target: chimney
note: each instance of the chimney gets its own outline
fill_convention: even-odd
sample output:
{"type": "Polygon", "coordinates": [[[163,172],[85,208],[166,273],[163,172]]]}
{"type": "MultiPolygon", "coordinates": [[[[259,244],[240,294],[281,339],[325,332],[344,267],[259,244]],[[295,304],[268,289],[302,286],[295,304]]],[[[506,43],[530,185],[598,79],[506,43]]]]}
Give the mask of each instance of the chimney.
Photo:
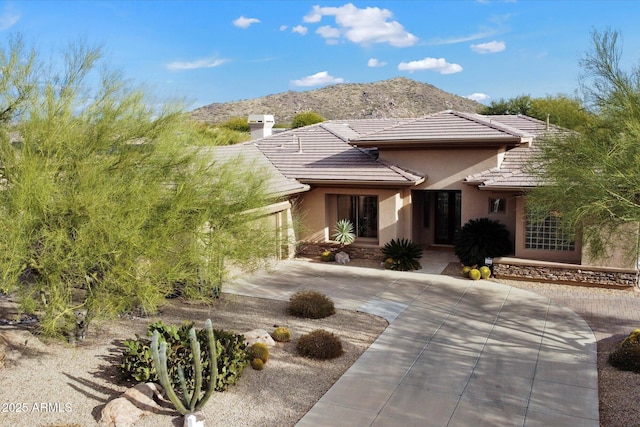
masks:
{"type": "Polygon", "coordinates": [[[274,115],[248,115],[248,123],[250,127],[251,136],[251,140],[267,137],[272,135],[272,129],[274,125],[274,115]]]}

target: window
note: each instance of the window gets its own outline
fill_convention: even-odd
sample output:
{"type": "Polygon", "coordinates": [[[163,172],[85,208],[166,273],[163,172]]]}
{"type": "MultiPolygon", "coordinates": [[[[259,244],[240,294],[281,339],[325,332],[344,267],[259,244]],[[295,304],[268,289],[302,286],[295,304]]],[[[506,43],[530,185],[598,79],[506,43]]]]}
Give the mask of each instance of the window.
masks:
{"type": "Polygon", "coordinates": [[[506,199],[500,198],[490,198],[489,201],[489,208],[488,212],[491,214],[505,214],[506,212],[506,199]]]}
{"type": "Polygon", "coordinates": [[[551,214],[542,221],[537,221],[527,214],[525,230],[525,248],[530,249],[535,249],[561,251],[575,251],[575,242],[566,235],[559,226],[559,221],[557,215],[551,214]]]}
{"type": "Polygon", "coordinates": [[[365,196],[337,195],[338,220],[347,219],[353,223],[356,237],[365,238],[378,238],[378,196],[365,196]]]}

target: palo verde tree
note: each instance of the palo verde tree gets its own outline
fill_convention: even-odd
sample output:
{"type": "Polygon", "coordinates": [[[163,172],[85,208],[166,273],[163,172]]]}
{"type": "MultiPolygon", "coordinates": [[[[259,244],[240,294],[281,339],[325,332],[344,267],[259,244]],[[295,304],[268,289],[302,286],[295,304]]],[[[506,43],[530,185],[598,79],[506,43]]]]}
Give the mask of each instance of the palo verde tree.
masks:
{"type": "Polygon", "coordinates": [[[585,98],[595,113],[595,119],[580,132],[547,139],[540,146],[540,154],[532,164],[532,170],[544,184],[531,193],[528,202],[529,210],[540,218],[552,211],[568,233],[581,232],[582,240],[594,256],[605,256],[611,235],[616,235],[615,243],[627,243],[626,251],[632,260],[638,256],[638,224],[640,220],[640,115],[640,69],[634,67],[629,73],[621,68],[621,49],[618,43],[618,32],[608,30],[592,34],[592,48],[580,62],[584,75],[581,82],[585,98]],[[628,242],[620,242],[622,236],[628,236],[628,242]]]}
{"type": "Polygon", "coordinates": [[[264,174],[239,159],[221,161],[202,152],[200,136],[176,104],[157,104],[141,88],[132,86],[118,73],[104,69],[100,50],[76,43],[65,50],[62,67],[41,63],[38,53],[27,49],[20,37],[14,37],[0,52],[0,172],[2,180],[0,191],[0,285],[5,292],[18,291],[24,311],[39,313],[43,333],[55,335],[67,328],[76,310],[87,310],[89,318],[112,315],[137,308],[151,313],[176,288],[190,297],[209,297],[217,291],[227,259],[239,265],[257,262],[275,251],[273,228],[260,227],[261,207],[265,206],[264,174]]]}

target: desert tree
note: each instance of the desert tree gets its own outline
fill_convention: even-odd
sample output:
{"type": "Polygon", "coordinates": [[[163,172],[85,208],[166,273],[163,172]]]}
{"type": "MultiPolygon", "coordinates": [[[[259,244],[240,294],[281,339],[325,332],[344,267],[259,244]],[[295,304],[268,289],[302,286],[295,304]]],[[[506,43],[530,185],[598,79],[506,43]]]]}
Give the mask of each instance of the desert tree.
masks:
{"type": "Polygon", "coordinates": [[[166,296],[177,291],[190,297],[210,297],[218,291],[228,260],[236,265],[255,264],[275,251],[273,230],[261,226],[262,209],[268,201],[263,172],[242,158],[220,160],[201,150],[203,136],[186,117],[179,103],[162,103],[152,98],[144,87],[136,86],[106,66],[100,48],[72,42],[63,52],[61,65],[42,62],[38,53],[25,47],[19,36],[0,49],[0,112],[0,170],[1,176],[0,201],[0,285],[4,292],[18,291],[23,310],[40,314],[42,332],[53,335],[65,331],[77,310],[85,310],[90,318],[107,317],[135,309],[153,313],[166,296]]]}
{"type": "Polygon", "coordinates": [[[318,123],[323,122],[325,119],[317,113],[310,111],[299,113],[293,118],[291,126],[293,128],[297,128],[306,126],[318,123]]]}
{"type": "Polygon", "coordinates": [[[638,224],[640,220],[640,116],[640,70],[636,68],[626,72],[621,66],[621,48],[618,41],[619,35],[614,31],[608,30],[603,32],[593,31],[592,36],[592,47],[580,62],[583,72],[581,83],[585,101],[594,113],[593,119],[579,132],[548,138],[538,145],[541,151],[530,167],[544,185],[535,189],[528,197],[528,210],[536,217],[541,218],[552,212],[565,230],[573,236],[579,235],[593,256],[606,256],[608,244],[614,235],[616,243],[626,245],[625,251],[632,260],[638,257],[638,224]]]}
{"type": "Polygon", "coordinates": [[[549,120],[550,123],[568,129],[581,131],[593,118],[593,114],[588,110],[579,97],[562,94],[556,95],[549,95],[539,98],[532,98],[528,95],[522,95],[506,100],[492,101],[490,105],[485,107],[481,110],[481,114],[492,115],[510,114],[515,115],[520,114],[529,116],[544,121],[549,120]]]}

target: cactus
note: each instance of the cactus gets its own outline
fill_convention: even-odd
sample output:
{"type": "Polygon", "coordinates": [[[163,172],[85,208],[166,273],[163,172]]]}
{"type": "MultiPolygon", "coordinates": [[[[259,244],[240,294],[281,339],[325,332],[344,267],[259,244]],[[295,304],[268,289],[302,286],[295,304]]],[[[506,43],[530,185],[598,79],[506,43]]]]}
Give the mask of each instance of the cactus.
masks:
{"type": "Polygon", "coordinates": [[[254,358],[253,360],[252,358],[251,364],[252,368],[256,370],[263,370],[264,366],[264,363],[262,359],[258,358],[254,358]]]}
{"type": "Polygon", "coordinates": [[[269,356],[269,350],[267,346],[263,343],[257,342],[259,343],[254,343],[251,347],[249,351],[250,357],[254,359],[256,358],[261,359],[263,363],[267,363],[269,356]]]}
{"type": "Polygon", "coordinates": [[[291,333],[289,329],[285,327],[277,327],[271,335],[273,339],[277,342],[289,342],[291,339],[291,333]]]}
{"type": "Polygon", "coordinates": [[[215,386],[215,380],[218,376],[216,354],[216,344],[213,332],[211,320],[209,318],[205,324],[205,329],[207,333],[207,341],[209,352],[209,366],[211,370],[211,379],[208,383],[206,390],[203,396],[201,395],[203,378],[202,373],[202,366],[200,344],[197,339],[195,329],[191,328],[189,332],[189,337],[193,357],[194,371],[194,379],[193,390],[190,390],[185,380],[184,371],[183,367],[179,365],[178,370],[182,392],[182,400],[175,390],[168,374],[167,363],[167,345],[165,341],[159,342],[159,335],[158,331],[154,331],[151,343],[151,350],[153,362],[158,373],[159,381],[164,388],[168,397],[175,407],[183,416],[201,410],[213,393],[215,386]]]}

